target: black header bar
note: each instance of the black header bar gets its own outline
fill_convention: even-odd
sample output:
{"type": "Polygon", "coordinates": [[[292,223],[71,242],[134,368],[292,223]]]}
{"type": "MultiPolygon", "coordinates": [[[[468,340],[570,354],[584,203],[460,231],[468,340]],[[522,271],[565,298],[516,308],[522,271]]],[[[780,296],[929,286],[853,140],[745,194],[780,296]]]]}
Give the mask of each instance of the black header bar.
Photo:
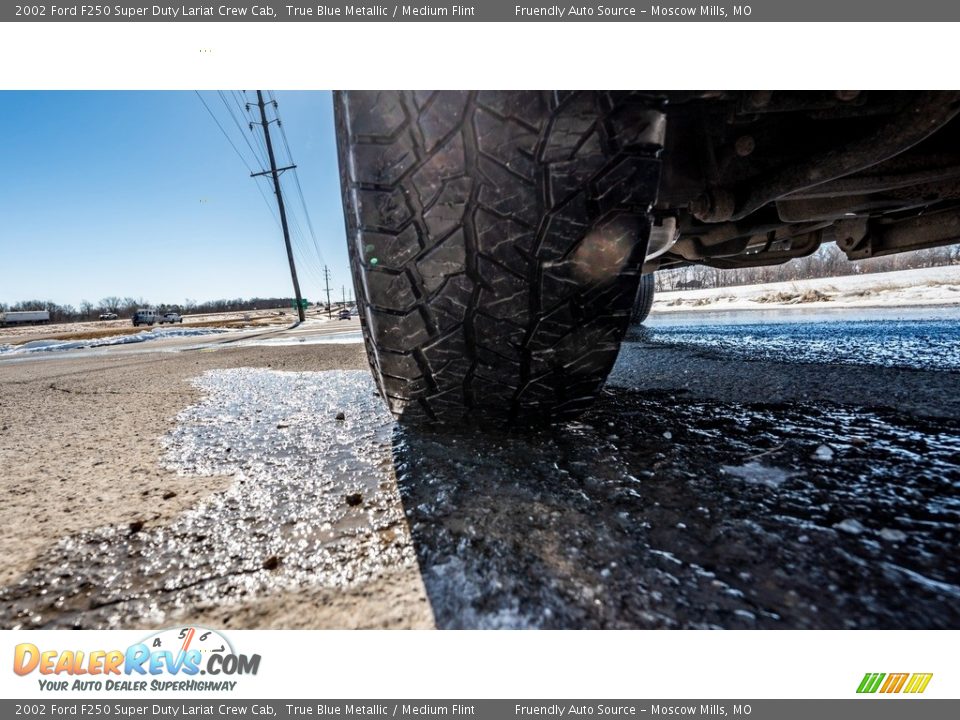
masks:
{"type": "Polygon", "coordinates": [[[740,4],[652,3],[635,0],[612,0],[608,2],[534,3],[524,0],[484,0],[471,3],[422,3],[366,2],[284,0],[204,2],[177,4],[147,2],[140,0],[101,4],[68,2],[2,3],[0,18],[2,22],[465,22],[807,22],[859,22],[960,21],[960,3],[935,0],[758,0],[740,4]]]}

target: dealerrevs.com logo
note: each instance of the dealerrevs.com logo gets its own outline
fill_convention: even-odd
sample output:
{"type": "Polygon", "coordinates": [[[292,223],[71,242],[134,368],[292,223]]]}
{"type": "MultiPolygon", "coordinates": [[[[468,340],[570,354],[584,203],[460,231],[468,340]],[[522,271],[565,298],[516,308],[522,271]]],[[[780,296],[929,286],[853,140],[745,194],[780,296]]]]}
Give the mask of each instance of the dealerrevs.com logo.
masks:
{"type": "Polygon", "coordinates": [[[233,691],[238,681],[231,678],[258,674],[261,658],[259,654],[239,654],[221,633],[201,627],[182,627],[161,631],[123,650],[42,649],[31,643],[22,643],[15,646],[13,670],[18,676],[29,676],[36,673],[40,689],[46,691],[92,691],[141,692],[147,690],[196,691],[233,691]]]}
{"type": "Polygon", "coordinates": [[[887,694],[903,693],[908,694],[919,694],[924,692],[932,679],[933,673],[868,673],[864,675],[856,691],[859,694],[872,694],[876,693],[887,694]]]}

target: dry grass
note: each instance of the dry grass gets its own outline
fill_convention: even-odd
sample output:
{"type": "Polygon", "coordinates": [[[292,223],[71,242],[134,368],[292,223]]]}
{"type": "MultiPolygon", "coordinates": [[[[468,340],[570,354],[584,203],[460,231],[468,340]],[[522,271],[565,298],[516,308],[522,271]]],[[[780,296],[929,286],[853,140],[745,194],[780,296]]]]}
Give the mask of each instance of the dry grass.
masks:
{"type": "Polygon", "coordinates": [[[712,296],[696,298],[677,298],[671,301],[665,303],[665,305],[671,307],[687,305],[694,307],[701,307],[717,303],[726,300],[734,300],[735,298],[730,295],[721,295],[717,296],[712,296]]]}
{"type": "Polygon", "coordinates": [[[826,293],[816,289],[809,289],[801,291],[798,289],[790,291],[781,291],[759,296],[753,298],[754,302],[763,303],[798,304],[821,302],[827,302],[832,300],[832,296],[826,293]]]}
{"type": "Polygon", "coordinates": [[[800,295],[799,302],[801,303],[824,302],[830,301],[832,299],[831,295],[816,289],[808,289],[800,295]]]}
{"type": "Polygon", "coordinates": [[[131,325],[126,327],[111,327],[93,330],[68,331],[33,335],[10,339],[8,344],[17,345],[40,340],[58,340],[67,341],[94,340],[107,337],[126,336],[168,327],[237,329],[246,327],[253,328],[265,327],[273,325],[285,325],[291,322],[290,316],[270,316],[246,320],[241,318],[214,320],[209,320],[169,325],[156,325],[152,327],[135,327],[131,325]]]}

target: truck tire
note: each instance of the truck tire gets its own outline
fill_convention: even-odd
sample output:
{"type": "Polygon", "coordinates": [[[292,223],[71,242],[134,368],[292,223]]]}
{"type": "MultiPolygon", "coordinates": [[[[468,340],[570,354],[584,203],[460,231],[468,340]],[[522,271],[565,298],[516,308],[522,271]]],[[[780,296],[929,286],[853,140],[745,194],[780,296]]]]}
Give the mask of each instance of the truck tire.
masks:
{"type": "Polygon", "coordinates": [[[643,323],[646,319],[651,311],[654,299],[655,289],[655,282],[653,273],[649,273],[641,278],[633,311],[633,315],[631,321],[631,325],[638,325],[643,323]]]}
{"type": "Polygon", "coordinates": [[[520,424],[573,418],[591,404],[612,366],[631,316],[649,235],[649,211],[657,197],[664,126],[663,102],[653,95],[630,92],[350,92],[334,93],[338,149],[348,245],[360,319],[371,368],[380,391],[394,414],[403,420],[475,421],[520,424]]]}

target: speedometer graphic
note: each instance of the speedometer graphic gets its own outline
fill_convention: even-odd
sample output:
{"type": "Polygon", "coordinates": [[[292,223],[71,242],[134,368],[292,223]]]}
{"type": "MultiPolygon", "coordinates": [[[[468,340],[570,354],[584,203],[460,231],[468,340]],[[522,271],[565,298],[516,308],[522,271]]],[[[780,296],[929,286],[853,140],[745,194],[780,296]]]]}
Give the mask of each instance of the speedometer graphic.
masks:
{"type": "Polygon", "coordinates": [[[184,626],[162,630],[146,638],[143,642],[153,651],[169,651],[175,656],[192,650],[200,652],[203,658],[215,653],[223,653],[234,654],[233,648],[228,639],[215,630],[199,626],[184,626]]]}

